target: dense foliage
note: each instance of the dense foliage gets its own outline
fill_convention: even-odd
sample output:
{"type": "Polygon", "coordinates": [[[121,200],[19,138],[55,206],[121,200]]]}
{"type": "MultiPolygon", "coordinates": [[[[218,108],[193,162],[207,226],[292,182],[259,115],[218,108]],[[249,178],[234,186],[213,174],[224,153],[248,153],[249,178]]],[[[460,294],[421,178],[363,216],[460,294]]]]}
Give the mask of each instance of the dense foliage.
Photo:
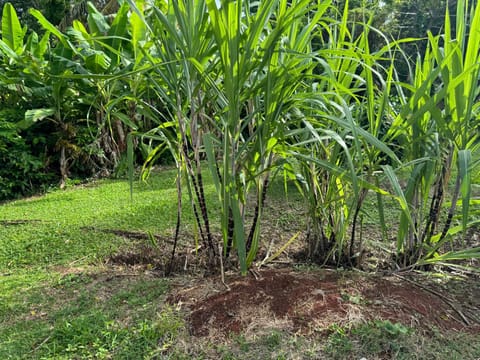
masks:
{"type": "Polygon", "coordinates": [[[480,6],[459,0],[454,6],[455,18],[448,9],[440,16],[437,7],[419,21],[423,26],[414,31],[409,25],[412,1],[342,2],[334,7],[330,1],[283,0],[255,3],[247,1],[177,1],[119,1],[113,14],[103,13],[88,2],[79,20],[61,32],[38,8],[28,13],[37,20],[38,32],[24,27],[11,3],[3,6],[0,75],[0,155],[5,158],[0,176],[1,198],[28,193],[52,178],[52,169],[63,187],[71,176],[102,176],[129,166],[131,176],[135,159],[145,162],[145,174],[167,151],[177,166],[178,218],[180,222],[182,191],[188,191],[196,219],[198,238],[213,268],[235,255],[242,273],[255,261],[260,244],[262,210],[271,177],[282,173],[286,182],[294,182],[304,196],[308,215],[307,254],[315,262],[358,267],[364,252],[361,233],[363,205],[368,193],[376,193],[380,224],[386,241],[388,224],[382,211],[385,198],[394,199],[402,213],[395,246],[397,266],[406,267],[480,256],[477,248],[454,251],[445,246],[479,220],[471,217],[476,200],[471,198],[472,173],[478,169],[479,129],[479,59],[480,37],[473,29],[480,28],[480,6]],[[220,207],[222,241],[219,247],[214,237],[208,210],[210,206],[220,207]],[[203,190],[205,173],[212,177],[219,200],[208,204],[203,190]],[[447,197],[450,176],[455,178],[451,197],[447,197]],[[403,38],[418,35],[423,41],[403,38]]]}
{"type": "MultiPolygon", "coordinates": [[[[19,56],[12,58],[5,47],[0,86],[3,93],[0,107],[11,114],[3,116],[1,120],[10,130],[2,135],[9,138],[8,143],[14,153],[20,152],[17,160],[6,160],[3,172],[10,175],[9,179],[4,175],[0,200],[30,194],[59,181],[63,185],[68,177],[85,177],[110,174],[116,170],[120,173],[125,170],[126,132],[131,123],[126,127],[116,119],[113,127],[108,121],[108,109],[102,108],[111,96],[107,92],[118,91],[121,80],[112,88],[109,83],[106,89],[99,79],[93,82],[82,79],[66,79],[52,87],[60,74],[98,72],[106,75],[119,62],[114,62],[107,68],[108,57],[104,59],[93,53],[99,42],[91,49],[82,49],[83,54],[76,51],[65,54],[63,48],[57,48],[55,43],[41,36],[48,30],[28,10],[33,8],[41,12],[48,22],[65,32],[76,21],[79,28],[79,21],[93,34],[97,28],[92,19],[104,17],[103,23],[108,23],[117,12],[122,1],[97,0],[90,3],[83,0],[68,1],[50,0],[25,1],[11,0],[20,22],[14,26],[19,38],[22,31],[25,37],[30,35],[30,40],[17,44],[24,48],[15,50],[19,56]],[[22,120],[26,111],[36,109],[51,109],[57,107],[55,122],[44,122],[35,125],[34,131],[11,124],[22,120]],[[107,129],[98,130],[98,123],[108,123],[109,129],[117,135],[119,139],[110,139],[107,129]],[[82,61],[90,62],[84,70],[80,69],[82,61]],[[103,93],[103,100],[97,96],[96,92],[103,93]],[[12,110],[16,112],[15,119],[11,115],[12,110]],[[96,112],[91,108],[95,102],[96,112]],[[66,57],[64,61],[59,61],[62,57],[66,57]],[[11,136],[15,138],[15,146],[11,136]]],[[[416,2],[411,0],[391,1],[352,0],[349,4],[348,19],[352,22],[370,21],[373,27],[381,30],[390,38],[424,38],[430,29],[435,36],[443,25],[445,1],[437,0],[416,2]]],[[[409,77],[417,52],[422,52],[426,44],[418,42],[401,44],[408,60],[401,56],[396,56],[396,71],[404,78],[409,77]]],[[[385,38],[370,30],[369,35],[370,47],[377,51],[385,45],[385,38]]],[[[334,1],[335,6],[327,10],[327,15],[337,19],[342,16],[346,1],[334,1]]],[[[145,158],[150,146],[146,145],[140,148],[139,159],[145,158]]],[[[116,35],[131,37],[131,31],[126,28],[116,35]]],[[[4,6],[8,1],[2,0],[0,4],[7,15],[10,11],[4,6]]],[[[457,2],[449,2],[449,8],[453,10],[457,2]]],[[[133,102],[128,111],[135,112],[133,102]]],[[[150,129],[152,124],[146,124],[145,128],[150,129]]],[[[124,43],[116,40],[115,44],[124,43]]],[[[145,117],[142,122],[149,121],[145,117]]]]}

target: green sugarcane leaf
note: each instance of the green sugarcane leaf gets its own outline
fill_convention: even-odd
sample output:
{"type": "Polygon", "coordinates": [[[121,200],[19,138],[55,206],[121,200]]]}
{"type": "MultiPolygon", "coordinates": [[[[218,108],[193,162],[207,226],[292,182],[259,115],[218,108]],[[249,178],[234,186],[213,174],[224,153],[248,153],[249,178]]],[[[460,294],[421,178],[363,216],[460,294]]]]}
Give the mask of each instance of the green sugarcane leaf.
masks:
{"type": "Polygon", "coordinates": [[[128,176],[130,191],[130,199],[133,200],[133,191],[134,169],[134,148],[133,139],[134,133],[131,132],[127,134],[127,160],[128,172],[128,176]]]}
{"type": "Polygon", "coordinates": [[[127,115],[121,112],[117,111],[112,111],[110,113],[112,117],[117,118],[123,122],[127,127],[133,130],[138,130],[138,125],[127,115]]]}
{"type": "Polygon", "coordinates": [[[247,260],[245,236],[243,223],[243,219],[240,211],[238,199],[237,200],[234,196],[231,203],[231,207],[233,216],[234,225],[235,243],[239,259],[240,268],[242,275],[246,275],[247,271],[247,260]]]}
{"type": "Polygon", "coordinates": [[[452,251],[442,254],[435,254],[432,258],[421,261],[421,263],[428,264],[434,264],[439,262],[446,263],[452,261],[478,259],[480,258],[480,247],[475,247],[477,248],[465,249],[467,250],[452,251]]]}
{"type": "Polygon", "coordinates": [[[408,231],[407,225],[416,231],[416,227],[413,221],[412,216],[407,200],[398,180],[398,179],[390,165],[383,165],[382,168],[394,191],[395,195],[395,199],[399,202],[403,215],[407,221],[401,224],[399,231],[399,235],[397,239],[397,251],[401,251],[402,248],[404,248],[404,236],[408,231]]]}
{"type": "MultiPolygon", "coordinates": [[[[383,195],[378,192],[376,192],[377,203],[377,207],[379,216],[379,220],[382,232],[382,240],[385,241],[388,239],[388,235],[387,226],[385,220],[385,207],[383,199],[383,195]]],[[[376,184],[375,182],[376,187],[380,188],[380,181],[378,176],[376,176],[375,179],[376,184]]]]}
{"type": "Polygon", "coordinates": [[[210,134],[204,134],[203,139],[205,150],[207,156],[208,166],[210,170],[217,193],[219,195],[219,199],[221,202],[221,185],[220,180],[218,176],[217,169],[217,164],[214,151],[213,136],[210,134]]]}

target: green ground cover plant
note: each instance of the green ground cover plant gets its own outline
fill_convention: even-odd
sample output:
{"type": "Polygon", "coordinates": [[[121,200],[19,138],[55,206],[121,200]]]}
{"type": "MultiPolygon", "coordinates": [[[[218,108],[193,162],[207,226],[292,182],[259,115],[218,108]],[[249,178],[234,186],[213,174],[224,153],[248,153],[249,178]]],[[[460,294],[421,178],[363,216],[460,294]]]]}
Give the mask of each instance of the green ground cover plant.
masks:
{"type": "MultiPolygon", "coordinates": [[[[95,259],[100,259],[127,243],[102,230],[116,230],[148,232],[167,234],[172,231],[172,216],[176,211],[176,201],[177,197],[173,172],[167,170],[163,178],[153,177],[148,183],[138,182],[134,187],[134,196],[130,200],[129,187],[123,180],[107,180],[69,188],[65,192],[53,191],[45,196],[10,202],[3,205],[1,233],[1,266],[5,269],[13,269],[28,266],[36,267],[62,265],[83,258],[86,263],[95,259]],[[157,196],[162,200],[158,203],[157,196]]],[[[191,215],[186,211],[184,215],[187,224],[190,224],[191,215]]]]}
{"type": "Polygon", "coordinates": [[[111,275],[110,280],[102,274],[105,259],[120,249],[128,249],[139,245],[122,237],[101,231],[107,229],[120,229],[126,231],[170,231],[174,220],[163,215],[175,211],[176,194],[171,171],[166,170],[163,177],[152,177],[150,183],[135,183],[135,196],[130,200],[128,181],[105,181],[70,187],[64,191],[54,191],[44,196],[2,204],[1,232],[2,246],[0,266],[1,307],[0,354],[1,358],[106,358],[114,354],[118,358],[146,357],[151,351],[158,351],[158,336],[163,337],[165,349],[171,346],[174,337],[183,327],[183,320],[177,316],[174,310],[159,303],[168,289],[168,281],[155,277],[144,277],[133,274],[111,275]],[[151,192],[155,192],[166,201],[159,207],[145,200],[151,196],[151,192]]]}

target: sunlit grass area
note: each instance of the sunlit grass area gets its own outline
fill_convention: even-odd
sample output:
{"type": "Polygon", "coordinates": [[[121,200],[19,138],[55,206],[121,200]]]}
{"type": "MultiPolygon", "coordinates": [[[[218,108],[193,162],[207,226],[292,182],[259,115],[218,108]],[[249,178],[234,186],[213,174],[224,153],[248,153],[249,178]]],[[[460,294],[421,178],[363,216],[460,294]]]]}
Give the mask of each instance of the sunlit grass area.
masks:
{"type": "MultiPolygon", "coordinates": [[[[2,205],[0,215],[0,268],[2,272],[9,272],[13,269],[28,267],[44,267],[67,264],[73,261],[78,265],[99,261],[123,246],[128,246],[124,239],[102,230],[112,230],[135,231],[172,236],[176,221],[177,205],[177,193],[175,185],[176,171],[164,171],[161,176],[152,176],[145,182],[138,181],[134,183],[132,199],[130,196],[129,183],[123,180],[104,180],[93,183],[71,187],[64,191],[56,190],[43,196],[10,202],[2,205]]],[[[183,212],[183,227],[190,228],[193,222],[193,216],[188,205],[183,212]]],[[[188,197],[184,195],[183,201],[188,204],[188,197]]],[[[206,186],[207,195],[210,189],[206,186]]]]}
{"type": "MultiPolygon", "coordinates": [[[[16,292],[2,297],[2,307],[0,311],[1,324],[0,335],[2,342],[0,346],[0,355],[3,359],[48,358],[105,358],[114,354],[116,358],[144,357],[151,351],[157,349],[159,336],[164,336],[165,347],[171,343],[171,331],[178,332],[183,326],[183,320],[162,303],[169,284],[163,279],[144,277],[136,278],[127,274],[109,277],[100,273],[58,275],[54,274],[47,279],[35,275],[25,278],[16,277],[16,292]]],[[[11,286],[13,282],[3,281],[5,287],[11,286]]]]}

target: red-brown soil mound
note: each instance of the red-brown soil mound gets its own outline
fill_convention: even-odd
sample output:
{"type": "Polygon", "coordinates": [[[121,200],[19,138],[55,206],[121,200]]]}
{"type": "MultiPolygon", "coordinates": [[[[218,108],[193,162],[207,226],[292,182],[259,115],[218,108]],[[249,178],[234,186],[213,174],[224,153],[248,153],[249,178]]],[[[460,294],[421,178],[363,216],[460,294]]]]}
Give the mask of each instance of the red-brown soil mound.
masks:
{"type": "MultiPolygon", "coordinates": [[[[189,318],[192,334],[197,336],[214,335],[227,335],[232,332],[245,332],[267,328],[279,328],[308,333],[315,331],[327,331],[332,324],[341,325],[354,324],[376,319],[390,320],[409,326],[423,328],[427,330],[433,326],[442,329],[466,330],[472,332],[479,332],[480,328],[468,311],[459,303],[442,289],[432,289],[419,283],[396,277],[383,278],[378,276],[368,276],[351,272],[317,271],[313,272],[284,270],[261,270],[258,277],[236,277],[227,282],[231,290],[222,289],[221,281],[206,280],[204,284],[188,288],[183,287],[170,297],[170,302],[186,304],[190,310],[189,318]]],[[[480,298],[480,289],[476,288],[472,298],[480,298]]],[[[473,311],[479,313],[480,304],[476,303],[473,311]]]]}

